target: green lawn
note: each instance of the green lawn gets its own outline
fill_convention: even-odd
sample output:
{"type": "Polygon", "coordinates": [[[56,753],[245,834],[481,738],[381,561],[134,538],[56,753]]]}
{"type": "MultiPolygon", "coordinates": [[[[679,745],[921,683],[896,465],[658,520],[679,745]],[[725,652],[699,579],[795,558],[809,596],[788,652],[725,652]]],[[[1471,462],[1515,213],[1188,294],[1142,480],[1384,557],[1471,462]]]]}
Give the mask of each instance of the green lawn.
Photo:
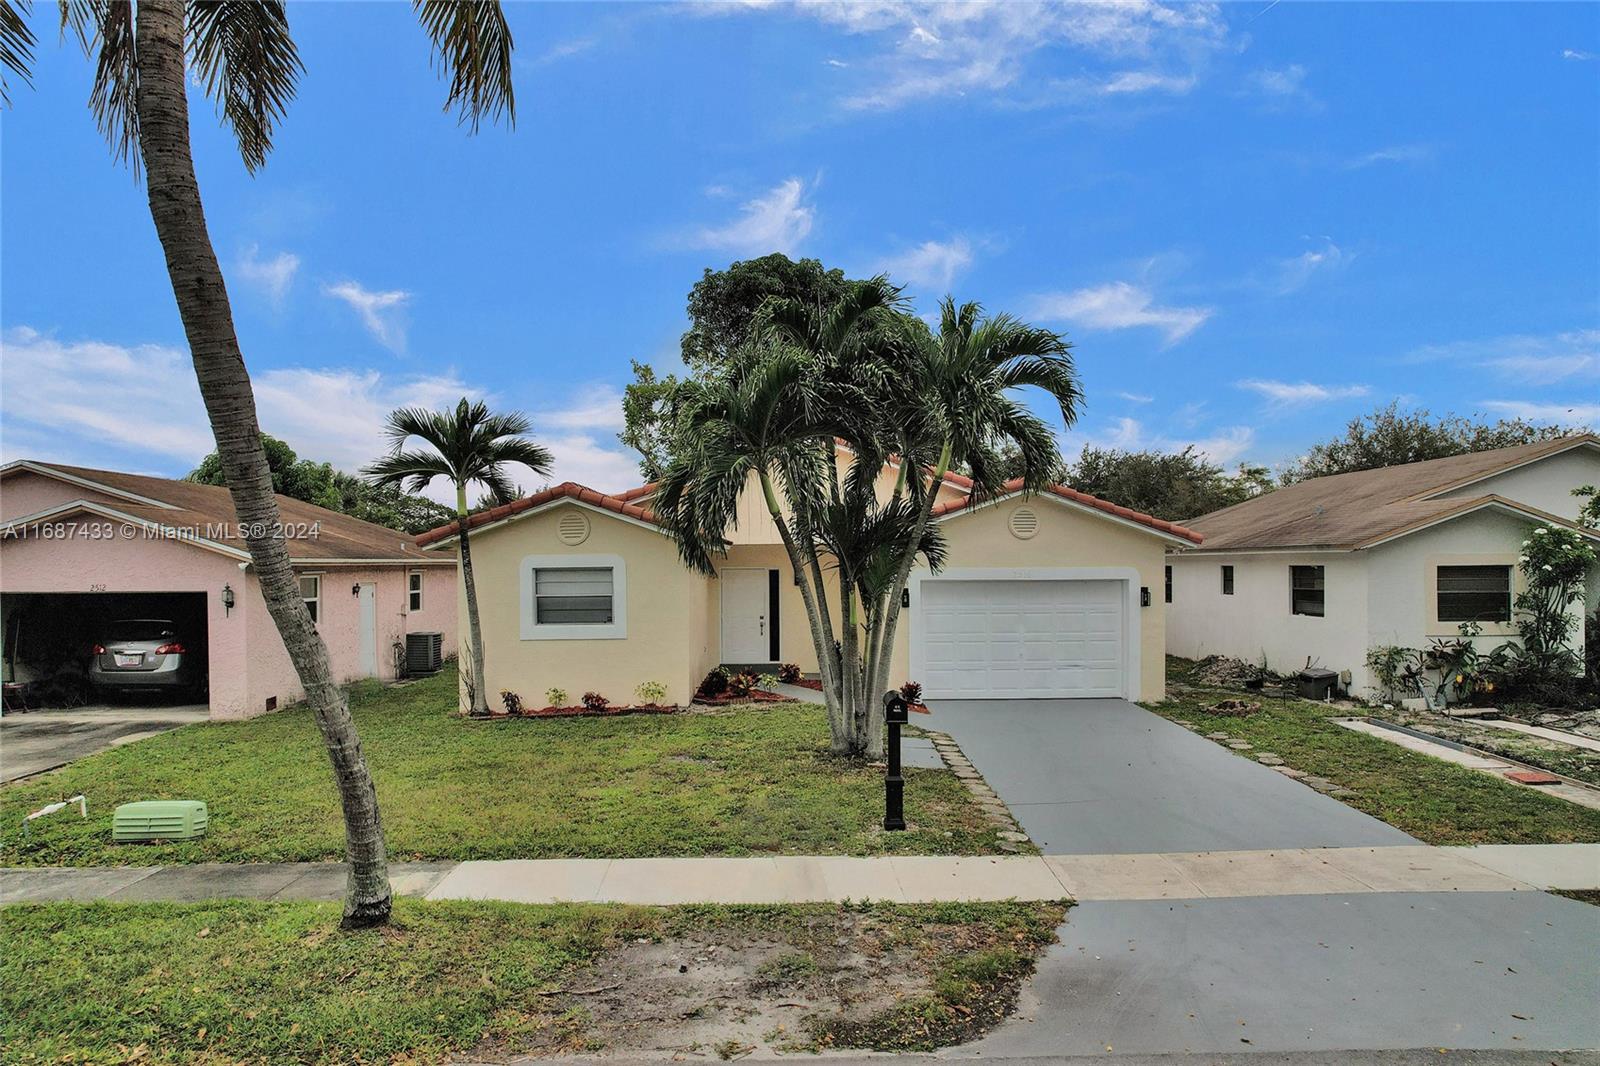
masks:
{"type": "Polygon", "coordinates": [[[724,1054],[738,1054],[758,1040],[794,1049],[839,1046],[933,1047],[965,1037],[1003,1017],[1064,913],[1061,904],[996,904],[645,908],[589,905],[551,906],[401,900],[391,928],[341,934],[335,904],[236,901],[199,904],[20,904],[0,909],[0,1055],[6,1063],[432,1061],[473,1051],[492,1058],[523,1051],[592,1051],[639,1037],[637,1003],[649,1010],[665,995],[675,1008],[643,1028],[645,1039],[672,1044],[680,1028],[690,1040],[703,1020],[731,1026],[724,1054]],[[783,1033],[766,1029],[740,1032],[741,1011],[760,1007],[781,1012],[783,1033]],[[688,972],[626,959],[664,943],[671,959],[685,958],[688,972]],[[705,944],[721,945],[733,961],[702,970],[697,964],[705,944]],[[896,994],[868,993],[865,1003],[839,989],[884,984],[892,975],[896,994]]]}
{"type": "MultiPolygon", "coordinates": [[[[907,770],[906,809],[917,832],[882,834],[882,772],[830,757],[823,709],[814,704],[787,704],[665,716],[475,722],[454,717],[456,679],[453,671],[403,687],[354,686],[351,702],[378,791],[392,859],[453,859],[788,854],[985,853],[996,849],[994,832],[965,788],[947,770],[907,770]]],[[[338,805],[322,743],[307,709],[296,707],[247,721],[197,724],[85,759],[53,773],[0,790],[0,865],[134,865],[218,861],[309,861],[341,858],[344,842],[338,805]],[[159,845],[111,845],[111,810],[121,802],[150,798],[198,798],[209,803],[210,832],[200,841],[159,845]],[[89,797],[89,821],[63,813],[41,822],[25,840],[18,823],[26,811],[80,791],[89,797]]]]}
{"type": "Polygon", "coordinates": [[[1148,706],[1165,717],[1194,725],[1199,733],[1223,732],[1254,745],[1242,758],[1266,751],[1280,755],[1290,767],[1327,779],[1354,792],[1341,800],[1427,842],[1440,845],[1501,843],[1520,844],[1600,841],[1600,811],[1586,808],[1338,726],[1330,718],[1360,713],[1309,701],[1283,700],[1259,693],[1190,687],[1183,683],[1189,663],[1169,659],[1169,702],[1148,706]],[[1199,708],[1226,696],[1261,702],[1261,712],[1240,718],[1204,714],[1199,708]]]}

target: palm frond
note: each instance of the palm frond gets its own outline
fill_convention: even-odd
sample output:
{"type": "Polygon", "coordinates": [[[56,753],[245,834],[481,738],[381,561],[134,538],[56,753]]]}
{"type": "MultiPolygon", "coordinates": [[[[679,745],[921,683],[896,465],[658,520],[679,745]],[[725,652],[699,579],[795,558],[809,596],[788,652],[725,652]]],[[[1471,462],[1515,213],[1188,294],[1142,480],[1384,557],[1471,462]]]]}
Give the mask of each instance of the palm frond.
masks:
{"type": "Polygon", "coordinates": [[[134,34],[134,8],[130,0],[60,0],[61,27],[64,34],[70,27],[88,57],[96,59],[96,67],[90,99],[90,108],[118,163],[126,163],[136,175],[139,170],[139,131],[136,100],[138,84],[134,34]]]}
{"type": "Polygon", "coordinates": [[[414,493],[420,492],[436,478],[454,479],[454,472],[447,460],[436,452],[398,449],[362,468],[360,473],[377,487],[403,487],[414,493]]]}
{"type": "Polygon", "coordinates": [[[512,35],[498,0],[413,0],[421,24],[432,40],[435,59],[452,82],[444,109],[459,108],[461,121],[475,133],[484,117],[496,122],[504,115],[509,126],[515,125],[515,103],[512,76],[512,35]]]}
{"type": "Polygon", "coordinates": [[[261,167],[271,149],[274,127],[295,95],[297,80],[304,68],[289,29],[283,0],[208,0],[189,3],[186,32],[191,63],[205,85],[205,91],[217,104],[223,123],[234,131],[245,167],[252,173],[261,167]]]}
{"type": "Polygon", "coordinates": [[[32,10],[29,0],[0,0],[0,69],[0,104],[9,107],[11,102],[7,74],[13,75],[32,88],[33,47],[36,43],[36,38],[26,21],[32,10]]]}

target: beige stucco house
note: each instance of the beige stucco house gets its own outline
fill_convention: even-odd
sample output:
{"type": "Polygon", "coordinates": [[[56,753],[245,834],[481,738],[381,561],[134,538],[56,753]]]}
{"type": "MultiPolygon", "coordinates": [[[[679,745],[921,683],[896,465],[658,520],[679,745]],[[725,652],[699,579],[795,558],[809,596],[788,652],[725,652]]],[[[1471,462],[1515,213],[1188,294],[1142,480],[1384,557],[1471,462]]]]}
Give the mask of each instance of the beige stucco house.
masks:
{"type": "MultiPolygon", "coordinates": [[[[1206,538],[1169,554],[1169,650],[1180,656],[1228,655],[1289,673],[1311,665],[1345,674],[1351,695],[1379,696],[1366,663],[1368,649],[1379,646],[1426,647],[1434,638],[1455,638],[1463,621],[1479,625],[1478,649],[1486,652],[1516,635],[1512,603],[1525,586],[1516,564],[1521,544],[1535,525],[1548,521],[1573,526],[1582,502],[1572,490],[1600,483],[1600,438],[1585,433],[1563,439],[1307,480],[1188,522],[1206,538]]],[[[1600,605],[1600,567],[1590,572],[1585,599],[1573,612],[1593,613],[1600,605]]],[[[1581,621],[1574,636],[1582,643],[1581,621]]]]}
{"type": "MultiPolygon", "coordinates": [[[[595,690],[616,703],[633,702],[638,684],[659,681],[675,702],[686,703],[706,671],[721,663],[769,669],[790,662],[813,674],[818,663],[786,551],[753,483],[741,499],[737,523],[726,532],[731,545],[712,578],[684,567],[673,540],[650,512],[651,485],[610,496],[571,482],[474,516],[471,544],[479,598],[491,706],[506,689],[537,705],[551,686],[573,697],[595,690]]],[[[919,567],[910,579],[894,655],[893,679],[921,681],[929,698],[1162,698],[1164,691],[1165,614],[1159,593],[1166,548],[1200,541],[1192,531],[1063,487],[1025,496],[1014,484],[996,498],[974,500],[970,483],[957,475],[942,488],[934,515],[949,543],[948,565],[937,575],[919,567]]],[[[422,546],[453,547],[455,527],[444,527],[418,537],[422,546]]],[[[897,473],[889,466],[879,480],[885,494],[897,473]]]]}

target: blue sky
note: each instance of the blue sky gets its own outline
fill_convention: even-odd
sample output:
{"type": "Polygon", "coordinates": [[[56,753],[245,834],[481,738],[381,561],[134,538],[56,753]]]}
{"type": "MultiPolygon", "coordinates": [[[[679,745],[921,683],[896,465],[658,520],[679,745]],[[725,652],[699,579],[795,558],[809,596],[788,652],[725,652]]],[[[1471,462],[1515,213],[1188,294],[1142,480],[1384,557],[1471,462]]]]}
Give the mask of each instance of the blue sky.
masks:
{"type": "MultiPolygon", "coordinates": [[[[674,371],[687,291],[704,268],[771,251],[817,257],[856,276],[886,269],[927,312],[945,291],[1064,331],[1073,342],[1088,396],[1078,424],[1062,434],[1069,457],[1086,441],[1128,447],[1199,446],[1221,462],[1283,463],[1357,414],[1393,399],[1442,411],[1600,422],[1600,5],[1270,4],[1219,7],[882,4],[510,5],[517,48],[518,126],[469,135],[441,110],[444,93],[408,4],[295,4],[289,11],[307,71],[265,170],[251,178],[199,92],[191,100],[201,186],[266,428],[308,455],[353,469],[380,449],[379,419],[397,403],[440,404],[467,391],[528,412],[558,458],[555,476],[613,490],[636,482],[633,457],[614,442],[630,358],[674,371]]],[[[91,68],[40,7],[38,76],[0,120],[0,453],[167,474],[184,473],[211,445],[141,186],[112,162],[86,108],[91,68]]]]}

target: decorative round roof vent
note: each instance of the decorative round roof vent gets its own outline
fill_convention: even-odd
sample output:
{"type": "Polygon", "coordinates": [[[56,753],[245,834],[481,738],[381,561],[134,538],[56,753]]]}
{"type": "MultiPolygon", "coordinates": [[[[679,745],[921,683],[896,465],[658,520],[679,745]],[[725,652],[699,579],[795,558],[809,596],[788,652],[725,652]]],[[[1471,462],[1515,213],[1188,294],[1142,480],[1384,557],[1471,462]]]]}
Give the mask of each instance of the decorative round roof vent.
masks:
{"type": "Polygon", "coordinates": [[[1009,521],[1009,527],[1012,534],[1019,539],[1030,539],[1037,533],[1039,523],[1037,513],[1030,507],[1020,507],[1012,512],[1009,521]]]}
{"type": "Polygon", "coordinates": [[[575,546],[584,542],[590,534],[590,523],[587,515],[575,507],[568,507],[558,521],[558,537],[564,544],[575,546]]]}

